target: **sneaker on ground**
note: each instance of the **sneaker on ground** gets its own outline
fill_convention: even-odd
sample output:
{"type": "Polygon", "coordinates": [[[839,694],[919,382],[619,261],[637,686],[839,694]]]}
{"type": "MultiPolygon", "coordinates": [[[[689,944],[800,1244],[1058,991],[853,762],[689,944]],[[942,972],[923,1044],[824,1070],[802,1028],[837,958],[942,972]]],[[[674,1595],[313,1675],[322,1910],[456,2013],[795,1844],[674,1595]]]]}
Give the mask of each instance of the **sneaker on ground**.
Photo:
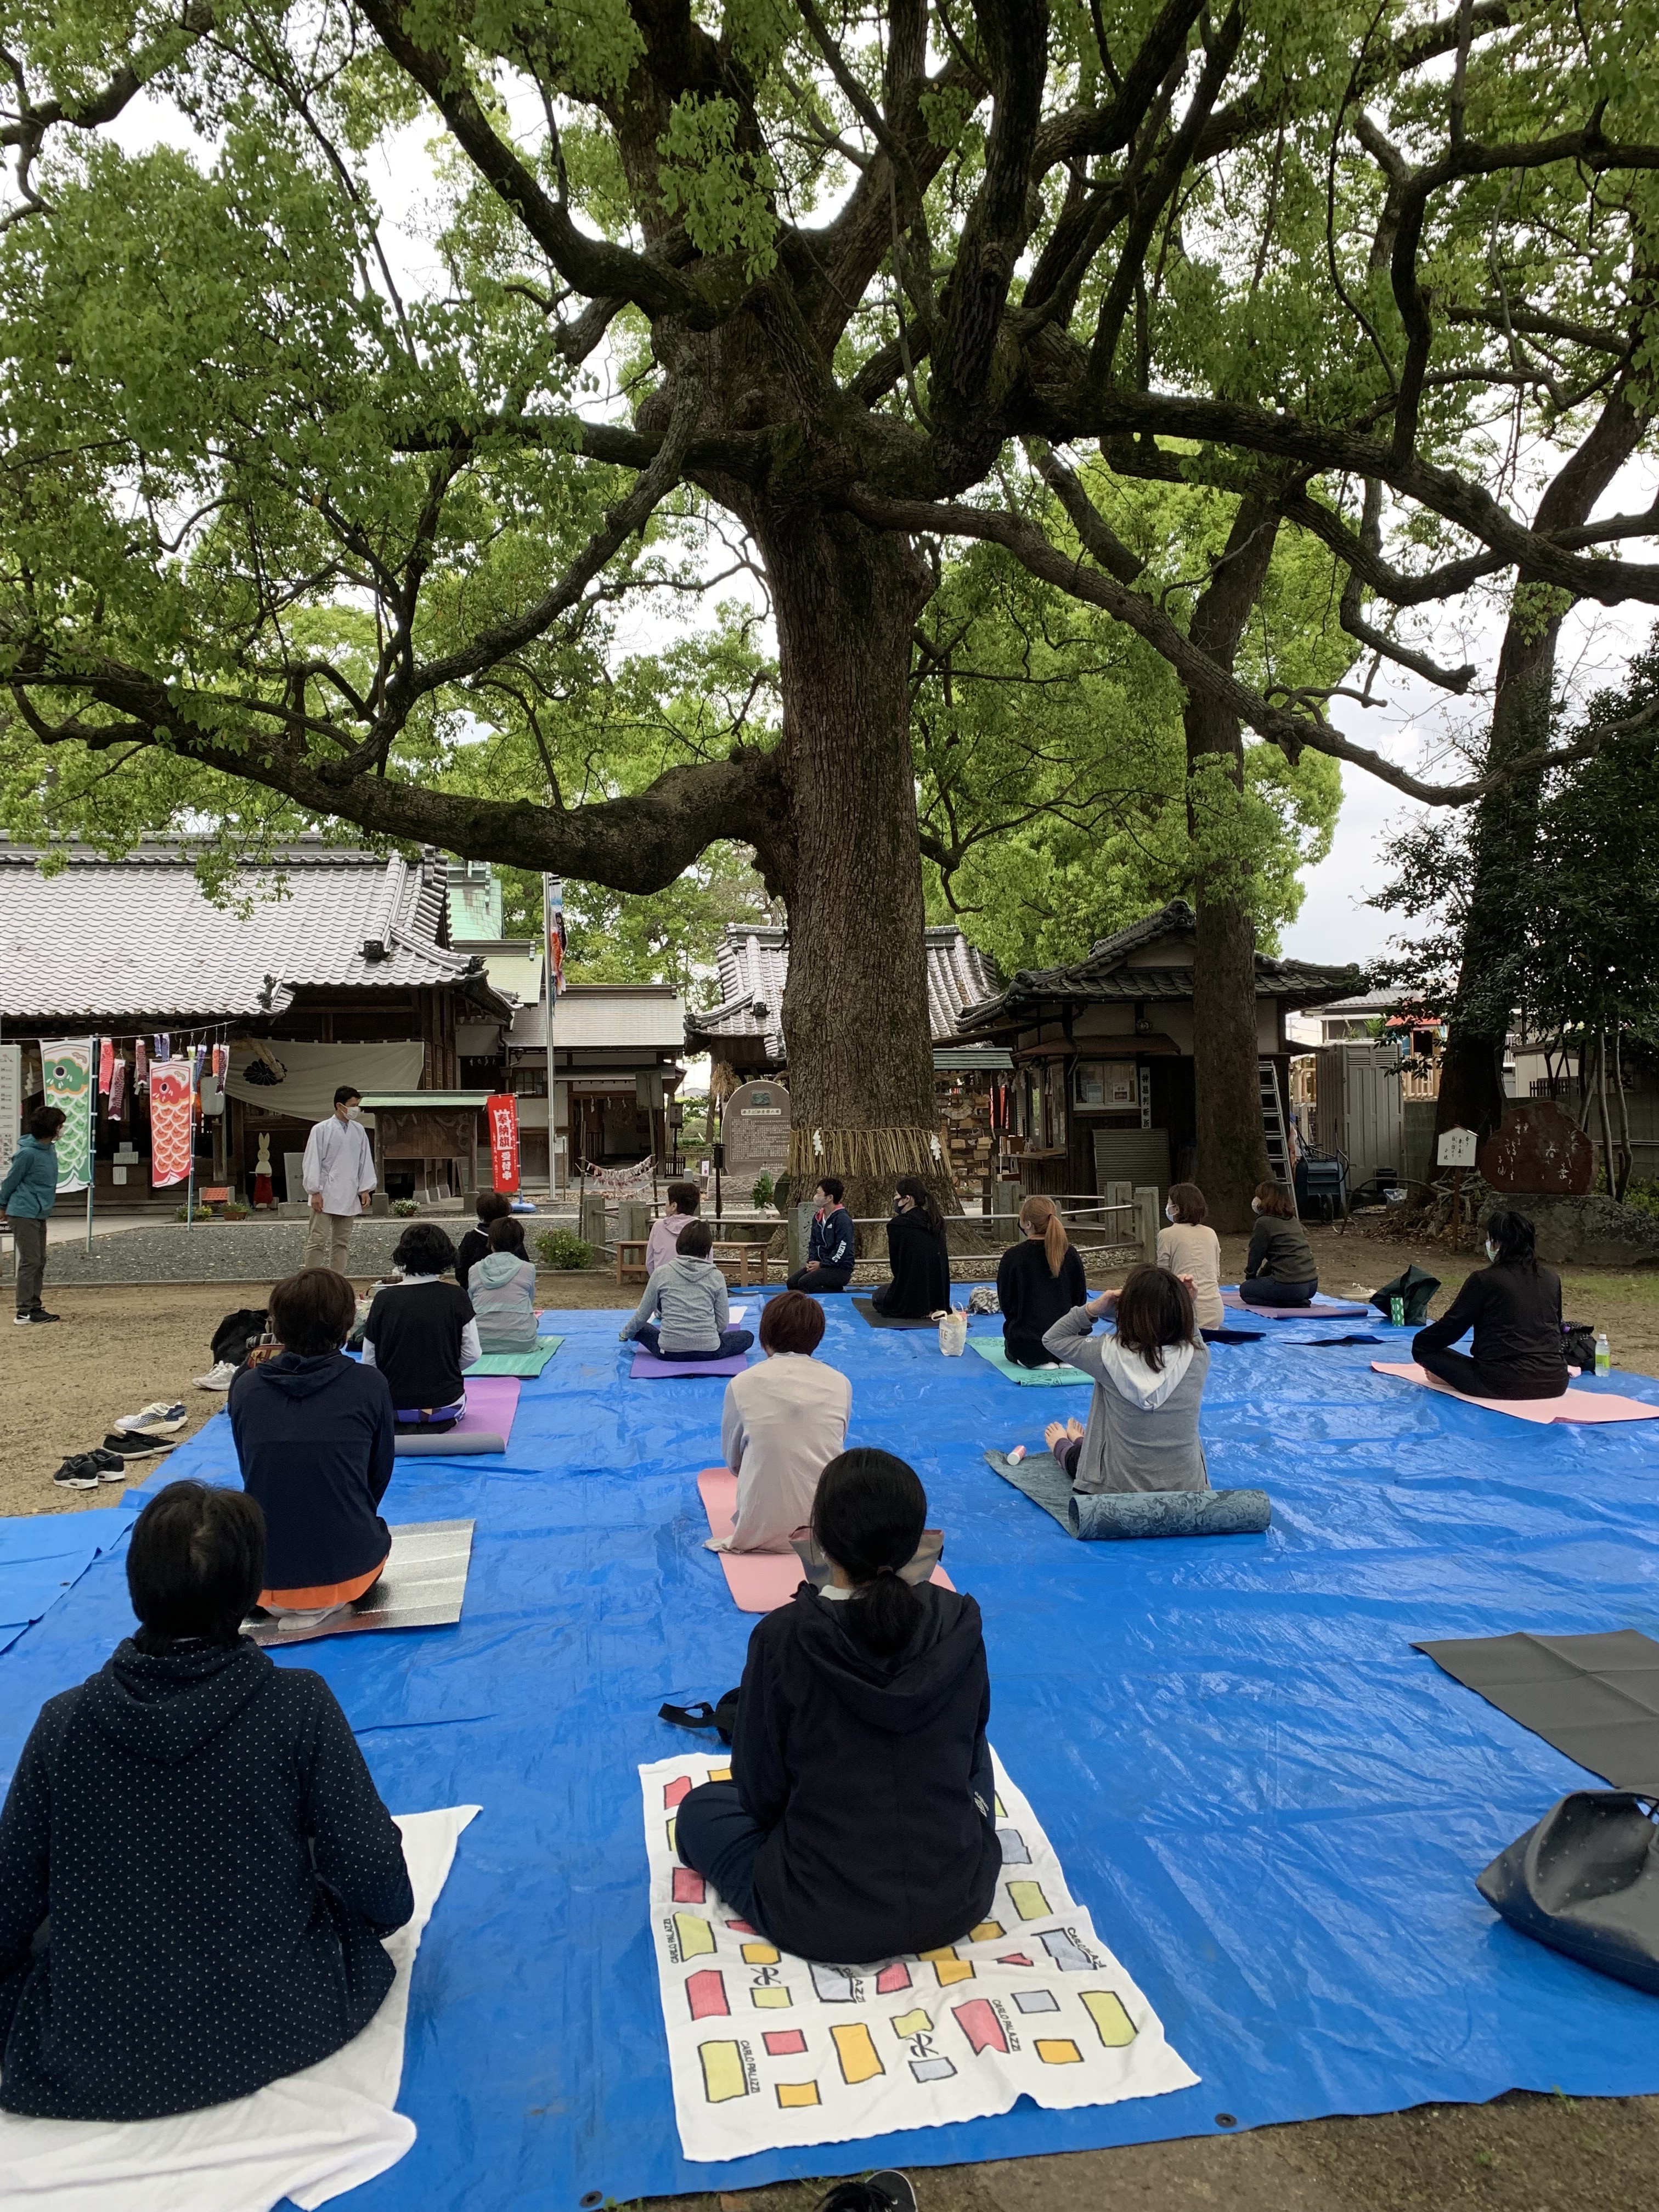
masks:
{"type": "Polygon", "coordinates": [[[194,1379],[196,1388],[209,1391],[227,1391],[239,1370],[235,1363],[221,1359],[207,1375],[194,1379]]]}
{"type": "Polygon", "coordinates": [[[154,1435],[173,1432],[185,1425],[187,1416],[185,1402],[153,1401],[134,1414],[119,1417],[113,1425],[118,1431],[140,1432],[154,1435]]]}
{"type": "Polygon", "coordinates": [[[61,1317],[40,1307],[36,1307],[26,1312],[17,1314],[15,1318],[16,1325],[57,1323],[61,1317]]]}
{"type": "Polygon", "coordinates": [[[55,1486],[74,1489],[88,1489],[99,1486],[101,1474],[90,1454],[67,1456],[52,1479],[55,1486]]]}
{"type": "Polygon", "coordinates": [[[103,1482],[125,1480],[127,1462],[119,1453],[100,1447],[84,1455],[89,1463],[99,1469],[103,1482]]]}
{"type": "Polygon", "coordinates": [[[816,2212],[918,2212],[916,2194],[907,2175],[891,2169],[873,2173],[863,2180],[846,2180],[836,2185],[819,2204],[816,2212]]]}
{"type": "Polygon", "coordinates": [[[174,1439],[164,1437],[158,1437],[135,1432],[112,1432],[105,1438],[102,1449],[125,1460],[139,1458],[166,1452],[174,1448],[174,1439]]]}

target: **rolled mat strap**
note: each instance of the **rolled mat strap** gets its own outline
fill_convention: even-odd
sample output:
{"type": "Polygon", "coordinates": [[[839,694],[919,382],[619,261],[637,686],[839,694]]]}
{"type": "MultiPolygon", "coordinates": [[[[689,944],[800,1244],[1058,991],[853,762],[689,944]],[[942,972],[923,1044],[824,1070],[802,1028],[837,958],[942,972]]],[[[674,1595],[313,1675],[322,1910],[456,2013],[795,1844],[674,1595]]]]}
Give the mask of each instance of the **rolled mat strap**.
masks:
{"type": "Polygon", "coordinates": [[[1237,1490],[1073,1494],[1070,1503],[1070,1523],[1073,1534],[1085,1540],[1260,1534],[1272,1523],[1268,1494],[1259,1489],[1237,1490]]]}
{"type": "Polygon", "coordinates": [[[457,1456],[506,1453],[506,1439],[500,1434],[456,1430],[447,1432],[427,1433],[415,1432],[399,1433],[395,1437],[394,1452],[397,1456],[415,1455],[457,1456]]]}

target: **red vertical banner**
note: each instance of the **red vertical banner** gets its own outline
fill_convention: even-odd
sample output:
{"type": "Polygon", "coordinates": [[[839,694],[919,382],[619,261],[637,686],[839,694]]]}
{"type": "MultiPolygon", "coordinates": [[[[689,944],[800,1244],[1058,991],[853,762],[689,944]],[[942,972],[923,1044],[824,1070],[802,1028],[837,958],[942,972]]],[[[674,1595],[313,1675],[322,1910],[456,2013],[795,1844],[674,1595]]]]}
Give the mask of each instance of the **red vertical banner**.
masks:
{"type": "Polygon", "coordinates": [[[494,1188],[499,1193],[515,1194],[520,1187],[520,1151],[516,1097],[512,1094],[495,1094],[489,1098],[486,1109],[490,1147],[494,1188]]]}

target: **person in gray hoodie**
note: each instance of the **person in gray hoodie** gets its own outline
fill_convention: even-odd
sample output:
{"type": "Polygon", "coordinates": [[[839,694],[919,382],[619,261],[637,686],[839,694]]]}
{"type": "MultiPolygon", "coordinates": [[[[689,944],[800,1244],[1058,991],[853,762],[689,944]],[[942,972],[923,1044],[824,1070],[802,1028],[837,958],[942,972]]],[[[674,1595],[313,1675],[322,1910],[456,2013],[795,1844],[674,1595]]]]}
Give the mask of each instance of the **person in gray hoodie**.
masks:
{"type": "Polygon", "coordinates": [[[487,1254],[472,1263],[466,1282],[483,1354],[525,1352],[534,1348],[538,1334],[535,1309],[536,1269],[527,1255],[522,1222],[510,1215],[493,1219],[489,1226],[487,1254]]]}
{"type": "Polygon", "coordinates": [[[724,1359],[746,1352],[754,1341],[752,1331],[729,1326],[729,1302],[725,1276],[710,1259],[714,1235],[708,1222],[693,1218],[680,1233],[677,1256],[653,1270],[638,1307],[618,1334],[622,1341],[635,1340],[646,1350],[672,1360],[724,1359]]]}
{"type": "Polygon", "coordinates": [[[1079,1493],[1205,1490],[1210,1487],[1198,1423],[1211,1354],[1196,1328],[1192,1295],[1182,1279],[1167,1269],[1145,1264],[1130,1271],[1120,1292],[1109,1292],[1070,1310],[1045,1334],[1042,1345],[1054,1358],[1090,1374],[1095,1384],[1086,1429],[1074,1422],[1050,1424],[1044,1438],[1079,1493]],[[1094,1320],[1115,1317],[1115,1333],[1097,1339],[1091,1334],[1094,1320]]]}

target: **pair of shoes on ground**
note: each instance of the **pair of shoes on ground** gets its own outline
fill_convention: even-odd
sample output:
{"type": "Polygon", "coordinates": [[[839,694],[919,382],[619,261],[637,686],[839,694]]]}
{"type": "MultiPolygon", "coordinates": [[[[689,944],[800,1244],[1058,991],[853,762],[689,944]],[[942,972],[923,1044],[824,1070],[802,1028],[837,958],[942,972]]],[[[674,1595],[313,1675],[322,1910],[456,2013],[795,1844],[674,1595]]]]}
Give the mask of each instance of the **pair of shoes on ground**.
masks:
{"type": "Polygon", "coordinates": [[[52,1480],[58,1486],[73,1489],[96,1488],[100,1483],[126,1480],[127,1461],[121,1454],[106,1447],[94,1451],[66,1457],[52,1480]]]}
{"type": "Polygon", "coordinates": [[[15,1325],[47,1324],[58,1322],[61,1317],[46,1310],[43,1306],[37,1304],[28,1310],[19,1311],[15,1315],[15,1325]]]}
{"type": "Polygon", "coordinates": [[[917,2212],[917,2200],[914,2188],[907,2175],[891,2169],[873,2173],[862,2180],[847,2180],[836,2185],[817,2206],[817,2212],[917,2212]]]}
{"type": "Polygon", "coordinates": [[[194,1386],[200,1389],[216,1392],[227,1392],[240,1369],[237,1363],[227,1360],[219,1360],[207,1375],[194,1378],[194,1386]]]}

